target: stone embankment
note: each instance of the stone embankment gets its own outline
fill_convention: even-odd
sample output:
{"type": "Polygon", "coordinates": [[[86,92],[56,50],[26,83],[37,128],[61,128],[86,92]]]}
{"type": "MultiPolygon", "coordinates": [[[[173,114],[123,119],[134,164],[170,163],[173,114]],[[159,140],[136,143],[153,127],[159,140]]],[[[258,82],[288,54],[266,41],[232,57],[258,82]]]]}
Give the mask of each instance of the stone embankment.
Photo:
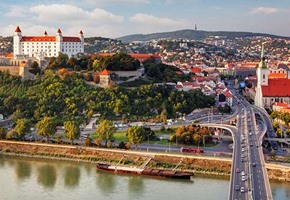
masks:
{"type": "MultiPolygon", "coordinates": [[[[124,150],[103,148],[85,147],[81,146],[61,145],[38,143],[18,142],[1,140],[0,143],[0,152],[4,155],[12,155],[26,157],[43,158],[48,159],[67,160],[87,162],[95,163],[99,162],[126,165],[132,165],[141,167],[145,163],[151,158],[151,160],[147,165],[148,167],[165,168],[176,168],[177,170],[192,171],[195,173],[204,174],[224,176],[230,176],[231,170],[231,164],[232,162],[230,158],[226,158],[210,157],[186,154],[168,154],[162,153],[124,150]]],[[[273,180],[290,181],[290,167],[274,164],[267,164],[266,166],[269,174],[269,178],[273,180]]]]}

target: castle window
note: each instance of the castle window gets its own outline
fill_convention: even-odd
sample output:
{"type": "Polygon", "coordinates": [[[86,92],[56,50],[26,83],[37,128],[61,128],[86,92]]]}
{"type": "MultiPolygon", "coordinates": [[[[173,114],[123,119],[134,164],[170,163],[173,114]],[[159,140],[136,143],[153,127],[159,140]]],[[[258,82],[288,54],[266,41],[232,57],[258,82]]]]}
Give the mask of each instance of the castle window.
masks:
{"type": "Polygon", "coordinates": [[[263,74],[263,79],[265,79],[265,74],[263,74]]]}

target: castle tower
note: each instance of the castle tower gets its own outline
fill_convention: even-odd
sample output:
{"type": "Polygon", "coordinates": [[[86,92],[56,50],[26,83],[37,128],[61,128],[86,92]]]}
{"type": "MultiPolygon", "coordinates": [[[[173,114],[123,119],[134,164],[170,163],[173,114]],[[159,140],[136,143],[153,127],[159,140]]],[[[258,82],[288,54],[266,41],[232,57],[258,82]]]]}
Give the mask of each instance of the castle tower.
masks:
{"type": "Polygon", "coordinates": [[[263,98],[262,87],[264,86],[268,86],[268,78],[270,71],[265,61],[264,52],[264,44],[262,44],[261,57],[261,61],[259,62],[258,67],[256,72],[257,76],[257,83],[255,99],[255,105],[260,107],[263,108],[264,108],[263,102],[263,98]]]}
{"type": "Polygon", "coordinates": [[[22,38],[22,33],[20,28],[18,27],[20,26],[17,26],[13,36],[13,46],[14,58],[16,58],[18,54],[19,56],[21,53],[21,47],[20,42],[22,38]]]}
{"type": "Polygon", "coordinates": [[[79,39],[80,37],[81,42],[84,42],[84,36],[82,30],[81,30],[79,34],[79,39]]]}
{"type": "Polygon", "coordinates": [[[62,44],[63,38],[62,33],[60,29],[58,29],[56,35],[56,48],[57,52],[64,52],[62,51],[63,49],[62,44]]]}

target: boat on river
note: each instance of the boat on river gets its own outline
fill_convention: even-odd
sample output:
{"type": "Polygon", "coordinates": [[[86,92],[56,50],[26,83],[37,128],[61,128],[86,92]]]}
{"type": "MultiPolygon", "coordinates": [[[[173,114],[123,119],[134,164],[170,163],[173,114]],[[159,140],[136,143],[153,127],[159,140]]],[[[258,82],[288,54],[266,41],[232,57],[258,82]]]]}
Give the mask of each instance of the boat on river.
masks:
{"type": "Polygon", "coordinates": [[[107,171],[116,173],[127,174],[131,174],[156,177],[166,178],[185,179],[191,179],[189,178],[194,175],[193,174],[192,172],[184,172],[175,170],[163,169],[142,168],[132,167],[122,166],[105,164],[101,163],[96,164],[97,170],[107,171]]]}

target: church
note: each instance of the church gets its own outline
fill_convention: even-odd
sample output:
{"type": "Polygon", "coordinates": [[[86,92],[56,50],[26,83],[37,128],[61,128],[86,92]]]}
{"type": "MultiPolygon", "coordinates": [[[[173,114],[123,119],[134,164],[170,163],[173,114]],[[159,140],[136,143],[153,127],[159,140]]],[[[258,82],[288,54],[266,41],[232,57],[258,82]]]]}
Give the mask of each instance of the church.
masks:
{"type": "Polygon", "coordinates": [[[264,46],[262,46],[261,56],[261,60],[258,65],[256,73],[257,75],[257,84],[255,98],[255,105],[260,107],[263,108],[272,110],[272,108],[273,104],[278,102],[281,103],[285,103],[290,104],[290,71],[288,70],[283,77],[279,77],[271,76],[273,71],[273,70],[269,69],[265,61],[264,52],[264,46]]]}
{"type": "Polygon", "coordinates": [[[63,36],[60,29],[57,30],[56,35],[52,36],[49,36],[46,31],[45,31],[43,36],[23,36],[21,30],[18,25],[13,36],[13,41],[14,59],[21,58],[35,57],[39,58],[50,57],[57,57],[60,52],[66,54],[70,57],[79,53],[84,53],[84,36],[81,30],[78,37],[71,37],[63,36]]]}

